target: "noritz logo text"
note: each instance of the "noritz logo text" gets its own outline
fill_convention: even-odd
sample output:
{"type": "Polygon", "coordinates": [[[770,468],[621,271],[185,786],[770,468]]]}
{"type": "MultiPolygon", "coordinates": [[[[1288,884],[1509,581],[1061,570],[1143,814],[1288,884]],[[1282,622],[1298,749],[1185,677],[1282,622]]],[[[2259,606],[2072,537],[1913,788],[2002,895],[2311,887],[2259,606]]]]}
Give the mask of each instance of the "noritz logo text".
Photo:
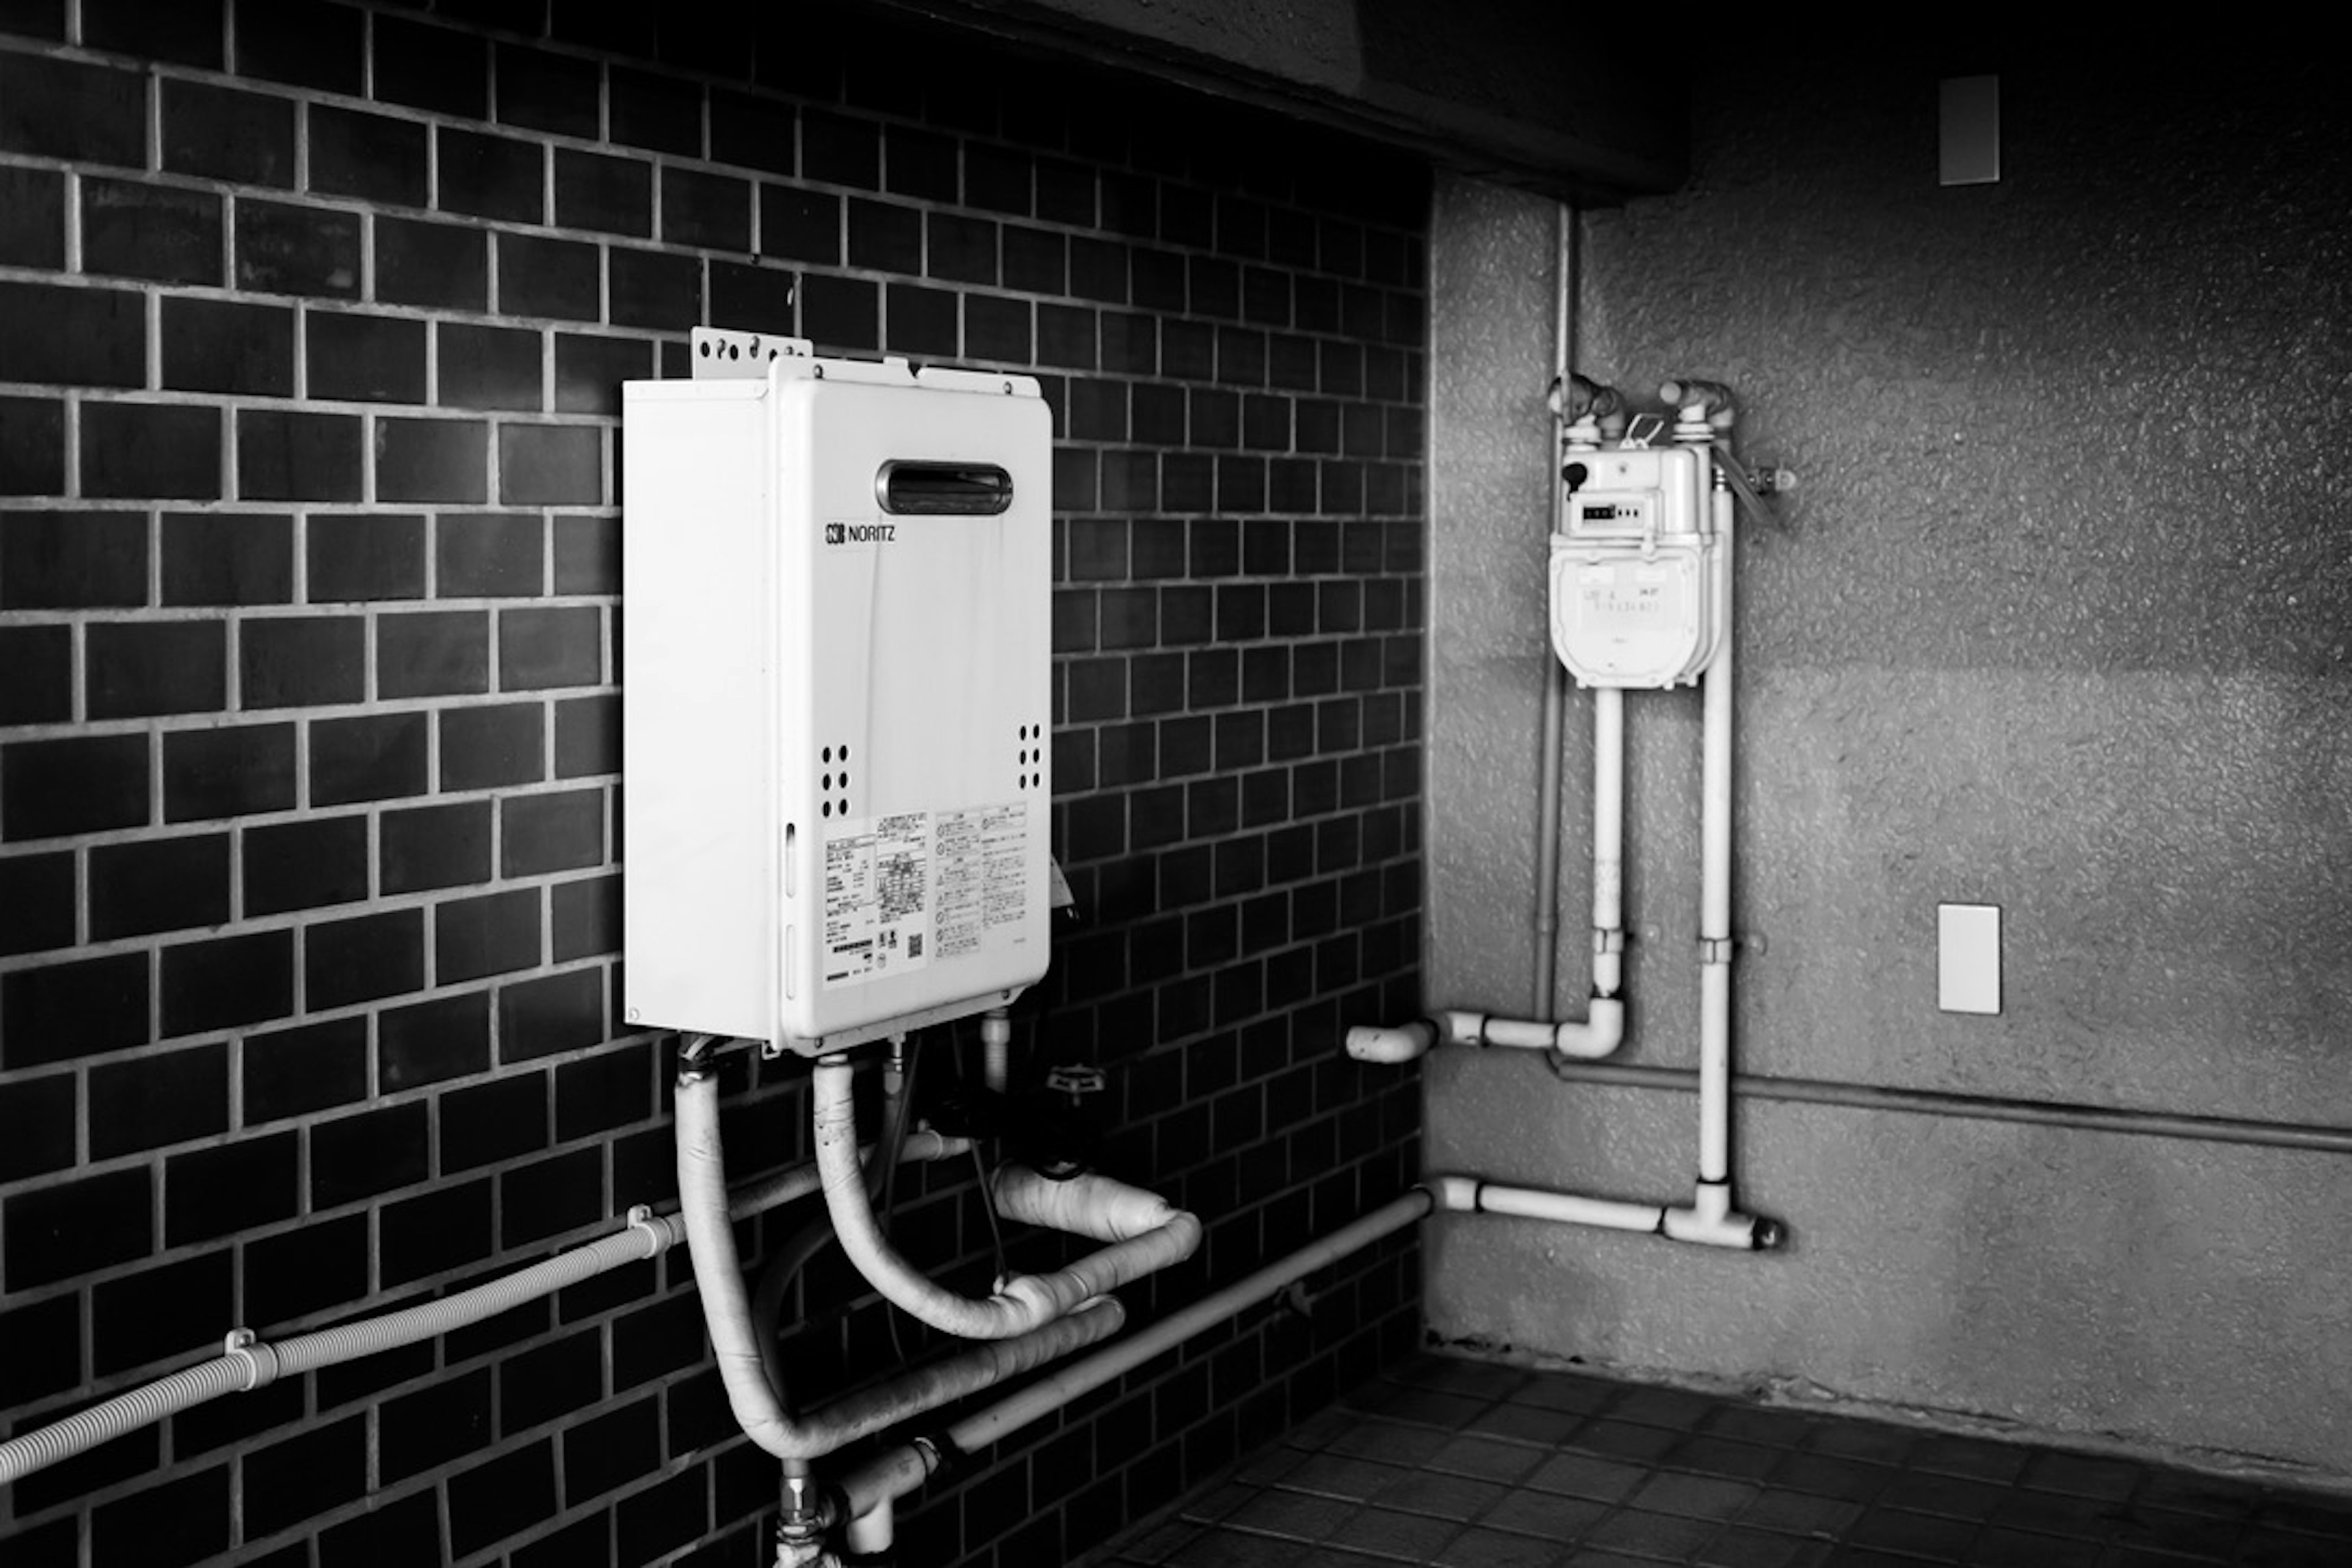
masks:
{"type": "Polygon", "coordinates": [[[826,544],[835,545],[856,542],[888,543],[895,542],[895,523],[866,523],[856,524],[832,522],[824,525],[824,538],[826,544]]]}

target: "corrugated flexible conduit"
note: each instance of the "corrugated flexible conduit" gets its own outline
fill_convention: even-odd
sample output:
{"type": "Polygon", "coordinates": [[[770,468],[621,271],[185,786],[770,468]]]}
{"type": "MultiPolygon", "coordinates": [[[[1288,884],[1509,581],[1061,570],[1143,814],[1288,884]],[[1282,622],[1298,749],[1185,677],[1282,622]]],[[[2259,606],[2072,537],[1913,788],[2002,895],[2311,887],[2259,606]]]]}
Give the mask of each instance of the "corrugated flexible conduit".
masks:
{"type": "MultiPolygon", "coordinates": [[[[99,1445],[223,1395],[257,1390],[279,1378],[356,1360],[454,1331],[626,1264],[655,1258],[688,1237],[682,1215],[632,1210],[626,1229],[448,1298],[375,1318],[299,1335],[277,1343],[261,1342],[242,1329],[228,1336],[223,1355],[123,1393],[48,1426],[0,1441],[0,1485],[9,1484],[99,1445]]],[[[726,1207],[730,1219],[741,1219],[815,1192],[819,1184],[813,1167],[804,1165],[754,1182],[730,1195],[726,1207]]],[[[969,1151],[969,1142],[923,1131],[907,1139],[904,1158],[932,1161],[969,1151]]]]}

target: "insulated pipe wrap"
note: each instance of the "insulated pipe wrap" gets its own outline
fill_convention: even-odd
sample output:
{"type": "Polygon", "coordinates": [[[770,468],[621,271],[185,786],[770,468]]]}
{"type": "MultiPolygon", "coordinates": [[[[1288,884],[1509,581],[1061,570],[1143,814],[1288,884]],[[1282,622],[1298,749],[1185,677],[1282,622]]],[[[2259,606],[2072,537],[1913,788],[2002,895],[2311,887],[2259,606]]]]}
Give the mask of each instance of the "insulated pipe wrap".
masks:
{"type": "Polygon", "coordinates": [[[846,1258],[884,1297],[936,1330],[967,1339],[1000,1340],[1028,1332],[1085,1301],[1190,1255],[1199,1241],[1200,1225],[1192,1215],[1176,1213],[1157,1227],[1117,1243],[1049,1276],[1016,1276],[988,1300],[970,1299],[931,1281],[910,1266],[882,1236],[866,1191],[856,1140],[852,1066],[842,1058],[820,1059],[814,1072],[814,1112],[817,1163],[829,1213],[846,1258]]]}
{"type": "Polygon", "coordinates": [[[727,1203],[715,1076],[681,1077],[675,1096],[677,1180],[690,1256],[718,1366],[737,1423],[757,1446],[779,1458],[793,1458],[794,1433],[767,1377],[760,1357],[727,1203]]]}
{"type": "Polygon", "coordinates": [[[1001,1215],[1026,1224],[1111,1242],[1126,1241],[1181,1218],[1189,1219],[1160,1195],[1100,1174],[1085,1174],[1064,1181],[1051,1180],[1023,1165],[1006,1165],[999,1171],[992,1185],[1001,1215]]]}
{"type": "Polygon", "coordinates": [[[677,1163],[680,1194],[691,1258],[717,1363],[737,1423],[761,1449],[787,1464],[819,1458],[887,1426],[973,1393],[1117,1331],[1125,1319],[1116,1301],[1100,1301],[1026,1335],[983,1346],[834,1403],[802,1421],[786,1414],[761,1363],[754,1323],[727,1208],[715,1079],[702,1077],[680,1081],[677,1094],[677,1163]]]}
{"type": "Polygon", "coordinates": [[[1013,1290],[1025,1282],[1017,1279],[994,1296],[977,1301],[936,1284],[911,1267],[882,1235],[866,1192],[856,1132],[852,1067],[845,1058],[821,1058],[814,1071],[814,1125],[817,1166],[826,1205],[845,1257],[886,1299],[929,1326],[963,1339],[1004,1340],[1035,1328],[1052,1315],[1049,1299],[1032,1289],[1013,1290]]]}
{"type": "Polygon", "coordinates": [[[817,1458],[857,1439],[983,1390],[1112,1336],[1125,1324],[1124,1307],[1115,1300],[1104,1297],[1022,1336],[973,1345],[950,1359],[915,1370],[877,1387],[854,1393],[814,1414],[807,1425],[816,1429],[806,1458],[817,1458]]]}

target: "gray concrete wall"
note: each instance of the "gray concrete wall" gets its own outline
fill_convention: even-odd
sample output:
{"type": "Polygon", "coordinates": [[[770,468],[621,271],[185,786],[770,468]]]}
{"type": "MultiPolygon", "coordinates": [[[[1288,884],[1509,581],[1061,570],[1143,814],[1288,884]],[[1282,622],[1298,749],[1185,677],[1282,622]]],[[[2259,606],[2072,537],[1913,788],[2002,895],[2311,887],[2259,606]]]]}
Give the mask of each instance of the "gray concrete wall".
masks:
{"type": "MultiPolygon", "coordinates": [[[[1739,542],[1737,925],[1766,942],[1735,973],[1736,1050],[1745,1071],[2138,1110],[2352,1126],[2352,524],[2342,495],[2352,472],[2352,169],[2344,115],[2315,72],[2281,61],[2245,74],[2209,60],[2189,114],[2158,62],[2003,61],[2004,181],[1990,187],[1937,186],[1935,68],[1862,68],[1794,53],[1774,72],[1702,80],[1690,186],[1585,219],[1580,362],[1590,374],[1644,388],[1675,373],[1728,380],[1746,401],[1742,447],[1801,473],[1779,528],[1739,542]],[[1941,1015],[1935,1005],[1937,902],[2003,906],[2006,1007],[1996,1018],[1941,1015]]],[[[1429,1322],[1438,1335],[1661,1371],[1800,1384],[1844,1396],[2352,1471],[2352,1157],[1744,1101],[1735,1162],[1745,1205],[1790,1222],[1788,1251],[1752,1258],[1490,1218],[1442,1222],[1430,1249],[1429,1322]]],[[[1429,979],[1432,1005],[1527,1006],[1544,585],[1544,386],[1551,353],[1551,208],[1527,196],[1459,181],[1441,188],[1434,230],[1429,979]]],[[[1696,1106],[1688,1094],[1559,1084],[1532,1058],[1467,1053],[1428,1072],[1430,1163],[1528,1184],[1660,1199],[1688,1194],[1696,1106]]],[[[1697,698],[1687,692],[1629,700],[1632,1062],[1687,1068],[1696,1056],[1697,698]]],[[[1583,994],[1589,700],[1571,697],[1559,994],[1583,994]]]]}

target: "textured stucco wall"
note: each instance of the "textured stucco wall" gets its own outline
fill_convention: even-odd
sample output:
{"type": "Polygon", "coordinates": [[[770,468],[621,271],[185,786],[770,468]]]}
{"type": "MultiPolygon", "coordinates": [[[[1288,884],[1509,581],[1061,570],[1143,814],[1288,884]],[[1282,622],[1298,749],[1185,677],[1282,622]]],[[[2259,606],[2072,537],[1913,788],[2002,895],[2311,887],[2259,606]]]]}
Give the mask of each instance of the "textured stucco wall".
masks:
{"type": "MultiPolygon", "coordinates": [[[[2260,76],[2207,60],[2195,115],[2180,113],[2164,62],[2002,59],[2004,181],[1988,188],[1937,185],[1935,65],[1898,69],[1802,55],[1701,82],[1690,186],[1585,219],[1580,363],[1635,388],[1675,373],[1719,376],[1744,396],[1743,449],[1801,472],[1780,527],[1740,541],[1737,925],[1766,942],[1735,973],[1736,1049],[1747,1071],[2158,1110],[2352,1126],[2352,527],[2341,493],[2352,471],[2352,141],[2317,73],[2273,60],[2260,76]],[[1936,1011],[1936,904],[1984,900],[2004,907],[2005,1012],[1987,1019],[1936,1011]]],[[[1740,1106],[1740,1194],[1795,1227],[1785,1255],[1730,1258],[1637,1240],[1483,1219],[1441,1225],[1431,1250],[1430,1321],[1437,1333],[1675,1372],[1796,1380],[1856,1397],[2352,1470],[2352,1158],[1782,1105],[1740,1106]]],[[[1542,388],[1551,355],[1549,207],[1464,182],[1440,191],[1433,310],[1430,1002],[1524,1007],[1543,598],[1542,388]]],[[[1536,1061],[1485,1055],[1432,1064],[1430,1161],[1532,1184],[1656,1198],[1687,1192],[1696,1125],[1688,1095],[1558,1086],[1536,1061]]],[[[1697,699],[1685,693],[1629,701],[1632,1061],[1688,1067],[1696,1040],[1697,699]]],[[[1589,707],[1571,698],[1560,994],[1582,994],[1589,707]]]]}

